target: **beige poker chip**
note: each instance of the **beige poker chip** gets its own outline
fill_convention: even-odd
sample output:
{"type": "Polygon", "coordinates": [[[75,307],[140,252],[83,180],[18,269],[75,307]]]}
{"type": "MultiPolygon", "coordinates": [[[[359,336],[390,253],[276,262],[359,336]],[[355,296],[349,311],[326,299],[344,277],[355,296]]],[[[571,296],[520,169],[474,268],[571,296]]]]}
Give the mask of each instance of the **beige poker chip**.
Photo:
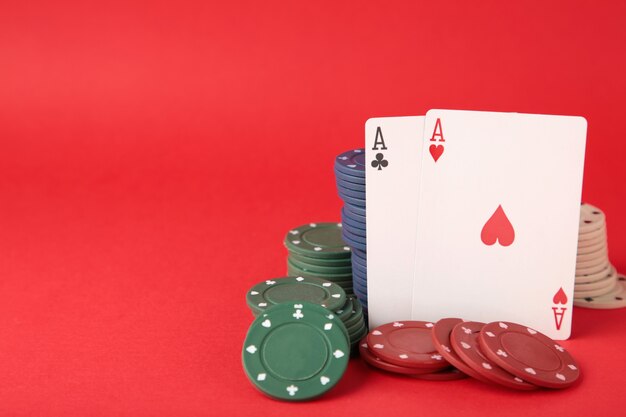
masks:
{"type": "Polygon", "coordinates": [[[577,266],[585,267],[581,264],[592,264],[591,261],[597,261],[602,259],[606,259],[608,256],[608,251],[606,246],[599,250],[588,253],[577,254],[576,263],[577,261],[577,266]]]}
{"type": "Polygon", "coordinates": [[[618,274],[617,285],[608,293],[600,296],[581,298],[575,297],[573,301],[574,306],[587,308],[600,309],[614,309],[626,307],[626,279],[622,274],[618,274]]]}
{"type": "Polygon", "coordinates": [[[607,267],[600,271],[596,273],[591,274],[575,275],[575,283],[580,283],[591,282],[596,281],[605,277],[611,274],[613,270],[613,266],[609,263],[607,267]]]}
{"type": "Polygon", "coordinates": [[[588,276],[600,272],[604,270],[608,267],[611,267],[607,257],[600,262],[590,266],[586,267],[578,267],[577,265],[576,272],[576,276],[588,276]]]}
{"type": "Polygon", "coordinates": [[[616,276],[609,279],[598,281],[594,283],[584,284],[576,286],[574,292],[574,298],[584,298],[601,296],[606,294],[610,292],[614,289],[618,282],[616,276]],[[579,289],[582,285],[586,289],[579,289]],[[591,286],[596,286],[595,288],[591,288],[591,286]],[[601,286],[597,286],[600,282],[601,286]]]}
{"type": "Polygon", "coordinates": [[[595,242],[606,239],[607,231],[605,226],[602,226],[600,229],[589,232],[583,233],[585,232],[579,232],[578,239],[578,246],[585,245],[590,245],[595,242]]]}
{"type": "Polygon", "coordinates": [[[583,203],[581,206],[581,209],[579,225],[579,234],[584,234],[592,232],[603,229],[606,223],[605,218],[605,214],[598,208],[587,203],[583,203]]]}

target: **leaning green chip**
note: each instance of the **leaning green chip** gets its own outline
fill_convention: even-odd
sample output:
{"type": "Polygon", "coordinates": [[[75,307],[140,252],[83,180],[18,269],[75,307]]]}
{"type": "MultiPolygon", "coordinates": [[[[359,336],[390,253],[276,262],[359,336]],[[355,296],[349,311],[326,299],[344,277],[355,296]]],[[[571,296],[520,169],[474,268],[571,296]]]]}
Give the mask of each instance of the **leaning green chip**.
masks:
{"type": "Polygon", "coordinates": [[[297,276],[299,277],[289,277],[270,279],[256,285],[249,290],[246,296],[247,304],[257,310],[263,310],[272,305],[287,302],[308,302],[320,305],[330,310],[335,311],[343,306],[346,301],[346,295],[344,290],[339,286],[327,280],[317,278],[297,276]]]}
{"type": "Polygon", "coordinates": [[[342,234],[342,227],[341,223],[311,223],[296,228],[289,231],[286,236],[284,241],[285,245],[289,251],[305,256],[316,258],[345,258],[350,256],[350,247],[343,241],[342,234]]]}
{"type": "Polygon", "coordinates": [[[321,395],[329,390],[339,382],[347,367],[350,354],[350,344],[337,318],[330,311],[318,305],[304,302],[279,304],[268,309],[253,322],[246,337],[242,352],[243,367],[251,383],[264,393],[274,398],[293,401],[310,399],[321,395]]]}

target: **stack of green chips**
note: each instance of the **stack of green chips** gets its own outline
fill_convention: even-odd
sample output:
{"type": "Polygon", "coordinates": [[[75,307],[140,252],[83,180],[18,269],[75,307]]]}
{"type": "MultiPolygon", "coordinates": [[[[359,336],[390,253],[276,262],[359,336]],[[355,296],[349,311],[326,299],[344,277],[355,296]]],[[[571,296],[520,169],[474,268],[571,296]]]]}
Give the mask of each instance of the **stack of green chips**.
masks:
{"type": "Polygon", "coordinates": [[[342,239],[342,225],[338,223],[310,223],[290,230],[284,239],[284,243],[289,253],[287,261],[287,273],[291,276],[314,277],[330,281],[342,287],[347,294],[353,295],[351,252],[350,248],[342,239]]]}

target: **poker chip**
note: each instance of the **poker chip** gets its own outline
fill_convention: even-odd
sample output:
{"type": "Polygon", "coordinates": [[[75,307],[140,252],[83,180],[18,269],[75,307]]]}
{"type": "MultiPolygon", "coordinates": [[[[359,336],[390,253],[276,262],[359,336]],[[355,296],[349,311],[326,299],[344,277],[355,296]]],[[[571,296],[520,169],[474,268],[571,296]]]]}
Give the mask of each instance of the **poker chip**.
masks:
{"type": "Polygon", "coordinates": [[[307,303],[284,303],[268,309],[251,324],[243,346],[242,355],[243,367],[250,382],[262,392],[274,398],[292,401],[299,401],[318,397],[334,387],[342,377],[348,365],[350,345],[338,319],[326,309],[318,305],[307,303]]]}
{"type": "Polygon", "coordinates": [[[483,353],[496,364],[508,372],[533,384],[548,388],[565,388],[574,384],[579,377],[580,373],[578,365],[574,359],[562,346],[543,334],[531,328],[514,323],[506,322],[493,322],[483,326],[478,337],[479,343],[483,353]]]}
{"type": "Polygon", "coordinates": [[[608,259],[604,259],[599,263],[585,268],[581,268],[577,267],[576,270],[576,276],[588,276],[605,270],[610,267],[610,263],[609,263],[608,259]]]}
{"type": "Polygon", "coordinates": [[[360,206],[351,204],[346,202],[343,206],[346,212],[353,216],[357,219],[359,219],[363,222],[367,221],[366,220],[366,210],[364,206],[360,206]]]}
{"type": "Polygon", "coordinates": [[[476,379],[487,383],[489,380],[485,378],[479,373],[465,363],[451,347],[450,334],[453,328],[458,324],[463,322],[463,319],[453,318],[445,318],[434,323],[431,334],[435,348],[443,357],[446,360],[457,369],[470,376],[476,379]]]}
{"type": "Polygon", "coordinates": [[[364,239],[362,238],[355,238],[355,235],[352,235],[344,231],[342,234],[343,239],[350,247],[365,251],[366,249],[366,244],[364,239]]]}
{"type": "Polygon", "coordinates": [[[365,221],[359,218],[355,218],[355,216],[352,216],[347,213],[346,213],[345,209],[342,209],[341,213],[341,217],[343,226],[347,224],[354,228],[357,228],[363,230],[367,230],[365,221]]]}
{"type": "Polygon", "coordinates": [[[346,295],[344,290],[334,283],[321,279],[310,277],[302,277],[287,277],[271,279],[267,280],[252,287],[248,292],[246,297],[248,305],[252,306],[257,309],[263,310],[272,305],[287,302],[307,302],[317,304],[334,311],[338,309],[344,305],[346,301],[346,295]]]}
{"type": "Polygon", "coordinates": [[[336,184],[338,188],[342,189],[346,189],[355,191],[359,191],[363,193],[366,191],[366,187],[364,182],[362,183],[358,183],[350,181],[345,180],[340,177],[336,177],[336,184]]]}
{"type": "Polygon", "coordinates": [[[413,375],[411,376],[415,379],[430,381],[450,381],[464,379],[468,377],[468,375],[455,368],[451,367],[440,371],[423,374],[413,375]]]}
{"type": "Polygon", "coordinates": [[[387,362],[401,366],[425,369],[436,370],[449,366],[448,362],[438,353],[433,344],[431,334],[433,323],[422,321],[395,321],[378,327],[369,333],[367,341],[376,356],[387,362]]]}
{"type": "Polygon", "coordinates": [[[612,291],[617,285],[617,276],[612,274],[608,276],[608,279],[582,284],[576,286],[576,297],[581,298],[598,297],[607,294],[612,291]]]}
{"type": "Polygon", "coordinates": [[[573,305],[579,307],[598,309],[613,309],[626,307],[626,278],[622,275],[617,274],[617,284],[611,291],[603,295],[599,296],[583,298],[574,298],[573,305]]]}
{"type": "Polygon", "coordinates": [[[345,204],[349,204],[353,206],[361,207],[364,212],[366,205],[366,200],[364,199],[357,198],[346,195],[339,192],[339,197],[343,200],[345,204]]]}
{"type": "Polygon", "coordinates": [[[292,265],[304,271],[311,272],[318,272],[324,274],[349,275],[352,271],[352,265],[350,264],[343,266],[325,266],[307,263],[291,257],[288,260],[292,265]]]}
{"type": "Polygon", "coordinates": [[[341,235],[342,227],[340,223],[309,223],[309,224],[297,227],[289,231],[286,236],[284,242],[288,250],[302,255],[317,258],[341,258],[348,257],[350,249],[342,239],[341,235]]]}
{"type": "Polygon", "coordinates": [[[366,231],[364,230],[356,229],[344,223],[344,233],[345,233],[349,236],[355,236],[356,238],[361,239],[365,242],[366,240],[366,231]]]}
{"type": "Polygon", "coordinates": [[[596,261],[604,259],[608,256],[608,252],[606,246],[599,250],[588,253],[577,253],[577,261],[575,265],[584,267],[589,265],[593,265],[593,261],[596,261]]]}
{"type": "Polygon", "coordinates": [[[575,276],[575,283],[595,281],[600,279],[610,274],[614,268],[609,264],[603,269],[598,272],[590,274],[585,274],[575,276]]]}
{"type": "Polygon", "coordinates": [[[353,250],[352,253],[353,256],[357,257],[365,262],[367,261],[367,255],[365,251],[355,250],[353,250]]]}
{"type": "Polygon", "coordinates": [[[340,197],[345,196],[353,198],[360,200],[363,200],[363,204],[364,204],[365,198],[365,192],[361,191],[354,190],[347,188],[339,188],[339,193],[340,197]]]}
{"type": "Polygon", "coordinates": [[[463,322],[456,325],[452,330],[450,334],[451,347],[462,360],[466,364],[486,379],[498,385],[519,390],[533,390],[538,387],[525,381],[521,378],[506,371],[485,356],[478,343],[478,336],[485,323],[473,322],[463,322]]]}
{"type": "Polygon", "coordinates": [[[364,236],[360,236],[352,233],[349,229],[343,228],[342,232],[342,236],[345,242],[351,242],[355,241],[361,243],[362,245],[366,245],[366,237],[364,236]]]}
{"type": "MultiPolygon", "coordinates": [[[[359,185],[365,187],[365,177],[350,175],[336,169],[334,171],[336,179],[340,180],[343,182],[347,182],[347,183],[359,185]]],[[[339,185],[339,183],[336,184],[339,185]]]]}
{"type": "Polygon", "coordinates": [[[362,149],[356,149],[344,152],[337,156],[335,162],[335,170],[350,175],[358,177],[365,177],[365,150],[361,148],[362,149]]]}
{"type": "Polygon", "coordinates": [[[346,256],[334,259],[335,258],[317,258],[305,256],[293,252],[289,252],[289,258],[294,259],[300,262],[311,265],[323,266],[332,267],[345,267],[351,265],[351,253],[347,254],[346,256]]]}
{"type": "Polygon", "coordinates": [[[430,371],[426,369],[412,368],[395,365],[382,360],[372,353],[367,341],[367,337],[364,337],[359,343],[359,351],[361,359],[369,365],[376,368],[395,374],[414,375],[429,373],[430,371]]]}
{"type": "Polygon", "coordinates": [[[603,228],[605,224],[605,214],[599,209],[587,203],[583,203],[581,206],[581,211],[579,227],[580,233],[589,233],[603,228]]]}

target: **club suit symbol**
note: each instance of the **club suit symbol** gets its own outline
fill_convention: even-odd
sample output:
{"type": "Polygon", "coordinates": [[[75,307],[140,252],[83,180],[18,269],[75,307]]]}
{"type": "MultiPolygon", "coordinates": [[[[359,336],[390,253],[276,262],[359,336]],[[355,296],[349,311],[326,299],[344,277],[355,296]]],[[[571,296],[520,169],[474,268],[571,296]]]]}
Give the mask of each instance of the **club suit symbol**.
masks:
{"type": "Polygon", "coordinates": [[[371,161],[371,166],[374,168],[378,168],[376,169],[381,170],[386,167],[387,167],[389,163],[385,158],[384,160],[384,155],[381,153],[377,153],[375,157],[375,160],[371,161]]]}

